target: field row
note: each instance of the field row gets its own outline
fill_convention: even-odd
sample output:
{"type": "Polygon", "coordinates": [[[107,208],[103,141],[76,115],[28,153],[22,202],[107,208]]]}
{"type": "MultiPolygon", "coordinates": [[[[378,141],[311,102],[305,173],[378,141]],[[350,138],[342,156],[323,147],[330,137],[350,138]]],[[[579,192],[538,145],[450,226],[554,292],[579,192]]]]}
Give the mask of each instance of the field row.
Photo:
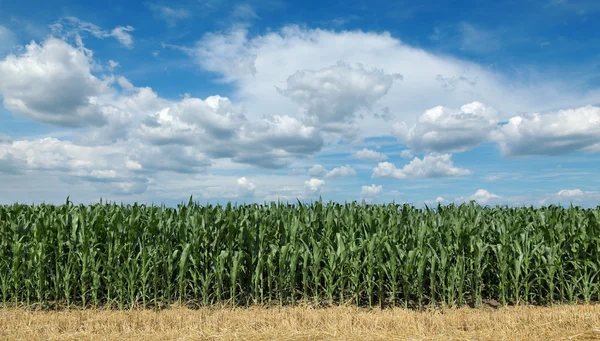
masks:
{"type": "Polygon", "coordinates": [[[190,306],[274,304],[279,305],[293,304],[424,307],[428,305],[458,306],[497,302],[501,304],[544,304],[600,301],[600,209],[551,207],[537,208],[480,207],[472,203],[459,206],[439,206],[433,209],[419,209],[406,205],[362,205],[355,203],[339,204],[335,203],[203,206],[191,202],[176,208],[98,204],[89,206],[13,205],[0,207],[0,298],[5,305],[37,305],[47,308],[62,306],[160,307],[176,302],[190,306]]]}

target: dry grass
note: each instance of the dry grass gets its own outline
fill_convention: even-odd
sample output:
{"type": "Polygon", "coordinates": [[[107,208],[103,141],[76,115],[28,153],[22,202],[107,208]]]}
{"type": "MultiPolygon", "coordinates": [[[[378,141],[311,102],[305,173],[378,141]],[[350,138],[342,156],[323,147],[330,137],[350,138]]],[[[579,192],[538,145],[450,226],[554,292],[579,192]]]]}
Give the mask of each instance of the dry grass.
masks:
{"type": "Polygon", "coordinates": [[[148,310],[120,311],[109,310],[52,312],[11,309],[0,310],[0,339],[5,340],[579,340],[600,340],[600,305],[545,307],[516,307],[493,309],[464,309],[418,312],[400,309],[388,310],[363,310],[339,307],[326,309],[290,308],[209,309],[193,310],[178,308],[157,312],[148,310]]]}

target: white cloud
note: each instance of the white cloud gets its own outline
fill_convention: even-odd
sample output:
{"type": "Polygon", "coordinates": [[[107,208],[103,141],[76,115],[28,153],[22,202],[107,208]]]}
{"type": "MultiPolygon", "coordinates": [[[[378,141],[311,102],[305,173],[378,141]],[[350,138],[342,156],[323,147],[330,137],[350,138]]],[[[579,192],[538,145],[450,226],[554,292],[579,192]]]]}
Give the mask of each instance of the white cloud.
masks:
{"type": "Polygon", "coordinates": [[[352,176],[357,174],[355,170],[350,166],[347,165],[343,166],[337,167],[328,172],[326,176],[329,178],[340,177],[352,176]]]}
{"type": "Polygon", "coordinates": [[[501,197],[497,195],[492,193],[484,189],[478,189],[474,194],[467,198],[470,200],[474,200],[479,204],[484,205],[488,203],[494,199],[497,199],[501,197]]]}
{"type": "Polygon", "coordinates": [[[421,159],[415,157],[412,161],[401,169],[396,168],[394,164],[387,162],[378,163],[378,166],[373,171],[372,177],[383,177],[400,179],[421,177],[426,178],[449,177],[472,175],[472,172],[466,169],[455,167],[451,159],[451,154],[430,154],[421,159]]]}
{"type": "Polygon", "coordinates": [[[132,26],[118,26],[111,31],[110,36],[111,36],[115,38],[123,45],[129,48],[133,48],[133,40],[132,36],[127,32],[131,32],[135,30],[132,26]]]}
{"type": "Polygon", "coordinates": [[[237,192],[240,197],[250,197],[254,196],[256,190],[256,186],[255,184],[248,181],[245,177],[240,177],[242,178],[237,179],[237,192]]]}
{"type": "Polygon", "coordinates": [[[315,178],[311,178],[310,180],[305,181],[305,186],[308,191],[312,193],[317,193],[321,191],[322,187],[325,183],[325,181],[320,179],[315,178]]]}
{"type": "Polygon", "coordinates": [[[439,196],[434,200],[426,200],[425,203],[427,205],[432,205],[443,204],[447,202],[447,200],[442,197],[439,197],[439,196]]]}
{"type": "Polygon", "coordinates": [[[409,129],[404,122],[393,124],[392,133],[397,137],[399,141],[418,151],[451,152],[462,152],[473,148],[487,140],[491,131],[496,128],[498,122],[497,113],[494,109],[489,108],[478,102],[474,102],[462,106],[460,110],[456,111],[440,106],[425,111],[416,124],[409,129]]]}
{"type": "Polygon", "coordinates": [[[362,198],[373,198],[378,196],[383,191],[383,187],[381,185],[377,186],[374,184],[370,185],[372,186],[363,186],[362,185],[360,194],[362,198]]]}
{"type": "Polygon", "coordinates": [[[281,94],[291,99],[302,107],[303,113],[314,124],[321,124],[327,129],[335,130],[341,126],[332,126],[331,123],[350,122],[354,120],[356,114],[362,109],[369,109],[382,97],[387,94],[394,82],[402,77],[396,74],[387,74],[377,69],[366,69],[363,65],[352,66],[341,62],[336,65],[316,70],[307,70],[297,71],[286,80],[286,89],[279,89],[281,94]]]}
{"type": "Polygon", "coordinates": [[[10,55],[0,62],[0,94],[3,98],[4,106],[10,111],[19,113],[35,120],[47,123],[65,126],[97,126],[106,124],[108,119],[102,109],[99,99],[107,90],[107,84],[91,74],[92,61],[91,54],[86,49],[72,47],[62,40],[50,38],[41,45],[31,42],[21,55],[10,55]]]}
{"type": "Polygon", "coordinates": [[[61,141],[54,138],[45,138],[37,140],[28,140],[14,141],[9,144],[0,144],[0,169],[4,165],[10,167],[12,162],[12,171],[19,173],[30,170],[68,175],[74,178],[92,183],[111,193],[140,193],[146,190],[148,178],[140,173],[142,166],[128,158],[128,151],[122,146],[99,146],[93,147],[76,145],[68,141],[61,141]]]}
{"type": "Polygon", "coordinates": [[[409,150],[403,150],[400,155],[401,157],[406,159],[410,159],[414,157],[414,154],[409,150]]]}
{"type": "MultiPolygon", "coordinates": [[[[173,198],[189,192],[205,193],[205,198],[236,198],[254,188],[253,198],[305,198],[324,189],[325,195],[340,198],[351,195],[346,182],[326,187],[324,179],[357,174],[356,170],[341,160],[338,167],[307,177],[287,170],[259,173],[254,167],[308,169],[313,156],[322,150],[342,150],[345,156],[356,151],[356,146],[340,142],[339,135],[379,136],[388,132],[390,123],[378,116],[382,111],[396,116],[408,126],[420,126],[435,131],[457,133],[441,116],[425,123],[411,121],[415,113],[423,112],[433,102],[455,107],[477,100],[493,105],[501,113],[527,111],[531,107],[588,101],[593,104],[594,94],[569,95],[569,90],[548,96],[515,83],[509,93],[499,77],[472,64],[435,56],[407,46],[385,34],[312,30],[289,27],[249,39],[245,32],[206,35],[202,43],[223,42],[220,46],[204,45],[193,52],[209,70],[217,72],[234,90],[230,99],[218,95],[201,98],[187,96],[177,99],[165,99],[148,87],[139,87],[115,73],[116,62],[96,61],[80,39],[70,44],[52,37],[40,44],[33,43],[13,56],[0,60],[0,92],[9,111],[40,122],[81,129],[73,130],[51,128],[63,140],[17,137],[13,140],[0,136],[0,171],[12,174],[0,179],[0,187],[7,184],[7,178],[20,179],[22,187],[30,179],[54,179],[55,185],[72,184],[69,188],[100,197],[105,193],[120,193],[131,198],[173,198]],[[435,78],[442,73],[446,79],[460,75],[477,80],[477,87],[467,82],[458,82],[451,97],[435,78]],[[241,174],[252,174],[252,181],[236,182],[241,174]],[[238,172],[225,177],[217,175],[224,170],[238,172]],[[395,82],[398,73],[404,75],[404,82],[395,82]]],[[[397,169],[393,163],[381,162],[379,176],[406,178],[468,175],[470,171],[454,166],[449,154],[427,154],[422,159],[416,158],[397,169]]],[[[76,31],[105,38],[114,34],[87,23],[76,31]]],[[[461,129],[469,126],[458,111],[450,111],[448,120],[461,129]]],[[[386,155],[365,148],[366,156],[383,161],[386,155]]],[[[122,34],[126,45],[129,30],[123,28],[114,35],[122,34]]],[[[595,145],[591,144],[581,150],[594,151],[595,145]]],[[[424,138],[416,140],[426,146],[424,138]]]]}
{"type": "MultiPolygon", "coordinates": [[[[387,33],[367,33],[360,31],[335,31],[287,26],[277,31],[270,31],[262,35],[250,36],[246,29],[233,29],[220,33],[206,34],[194,48],[186,49],[203,69],[217,73],[224,81],[235,83],[236,97],[241,99],[248,111],[248,117],[259,117],[265,114],[286,113],[300,117],[306,112],[318,112],[319,124],[335,117],[344,119],[330,122],[325,128],[346,132],[351,126],[357,129],[351,133],[360,136],[379,136],[388,132],[389,123],[373,116],[374,112],[386,108],[408,127],[416,125],[415,114],[430,108],[432,102],[442,104],[450,108],[460,108],[462,104],[478,101],[498,110],[501,120],[509,118],[510,113],[526,112],[593,103],[600,101],[600,90],[575,91],[572,80],[559,81],[550,76],[537,82],[515,79],[508,81],[502,76],[476,64],[433,54],[404,44],[387,33]],[[458,82],[451,93],[441,85],[438,76],[448,79],[455,78],[468,80],[458,82]],[[403,80],[387,88],[385,75],[403,74],[403,80]],[[371,70],[381,70],[371,74],[370,80],[357,84],[350,75],[367,74],[371,70]],[[325,84],[325,75],[332,78],[329,85],[320,88],[322,94],[313,90],[316,84],[325,84]],[[364,69],[336,66],[341,61],[349,65],[362,64],[364,69]],[[356,111],[363,103],[370,103],[373,109],[356,111]],[[363,85],[373,82],[382,86],[376,90],[363,85]],[[329,105],[333,101],[350,98],[345,104],[329,105]],[[349,126],[345,119],[353,117],[355,125],[349,126]],[[288,90],[288,96],[281,96],[280,92],[288,90]],[[298,113],[298,103],[302,107],[298,113]]],[[[452,149],[468,146],[479,141],[479,135],[471,142],[460,130],[452,149]]],[[[449,115],[448,122],[434,122],[434,128],[465,119],[449,115]]],[[[481,132],[478,119],[466,120],[477,132],[481,132]]],[[[444,146],[434,146],[441,150],[444,146]]]]}
{"type": "Polygon", "coordinates": [[[564,190],[560,190],[557,194],[557,196],[564,197],[580,197],[586,194],[586,193],[579,189],[566,189],[564,190]]]}
{"type": "Polygon", "coordinates": [[[562,110],[544,114],[536,113],[528,115],[516,116],[510,119],[508,123],[502,126],[493,133],[493,138],[499,145],[503,155],[510,156],[543,155],[556,155],[577,152],[600,152],[600,107],[594,106],[586,106],[575,109],[562,110]]]}
{"type": "Polygon", "coordinates": [[[309,176],[317,178],[323,178],[325,177],[330,178],[351,176],[357,174],[355,170],[351,166],[347,165],[342,166],[334,168],[330,171],[321,165],[316,164],[308,170],[309,176]]]}
{"type": "Polygon", "coordinates": [[[109,67],[111,70],[117,68],[119,65],[119,63],[113,60],[109,60],[108,65],[109,63],[109,67]]]}
{"type": "Polygon", "coordinates": [[[596,207],[598,202],[600,199],[600,192],[596,191],[586,191],[579,189],[563,189],[553,195],[548,195],[547,197],[540,201],[540,204],[545,204],[549,203],[560,204],[575,203],[579,205],[586,203],[591,207],[596,207]]]}
{"type": "Polygon", "coordinates": [[[131,48],[133,47],[133,38],[129,32],[136,30],[131,26],[118,26],[109,32],[102,29],[96,25],[90,22],[83,21],[75,17],[63,17],[50,26],[54,34],[61,37],[74,37],[79,45],[82,45],[81,38],[81,33],[87,33],[97,38],[102,39],[110,37],[117,39],[120,43],[126,47],[131,48]]]}
{"type": "Polygon", "coordinates": [[[382,161],[387,159],[388,158],[386,155],[376,151],[365,148],[364,149],[359,151],[355,151],[353,154],[355,158],[362,160],[369,161],[382,161]]]}
{"type": "Polygon", "coordinates": [[[314,177],[321,178],[326,176],[328,172],[326,168],[321,165],[317,164],[316,164],[308,170],[308,175],[312,177],[314,177]]]}

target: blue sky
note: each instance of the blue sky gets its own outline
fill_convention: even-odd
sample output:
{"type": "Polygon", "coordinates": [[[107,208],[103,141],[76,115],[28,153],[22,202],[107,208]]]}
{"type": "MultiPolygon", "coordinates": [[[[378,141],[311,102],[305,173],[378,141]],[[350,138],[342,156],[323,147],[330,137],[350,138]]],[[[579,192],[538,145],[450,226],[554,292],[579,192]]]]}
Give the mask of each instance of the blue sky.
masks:
{"type": "Polygon", "coordinates": [[[175,204],[192,195],[201,202],[259,202],[282,199],[388,202],[410,202],[416,205],[477,200],[480,204],[539,205],[562,203],[596,206],[600,198],[600,182],[597,169],[600,161],[600,2],[591,0],[497,1],[251,1],[93,2],[0,0],[0,203],[25,202],[63,202],[68,194],[74,201],[91,202],[103,198],[116,201],[175,204]]]}

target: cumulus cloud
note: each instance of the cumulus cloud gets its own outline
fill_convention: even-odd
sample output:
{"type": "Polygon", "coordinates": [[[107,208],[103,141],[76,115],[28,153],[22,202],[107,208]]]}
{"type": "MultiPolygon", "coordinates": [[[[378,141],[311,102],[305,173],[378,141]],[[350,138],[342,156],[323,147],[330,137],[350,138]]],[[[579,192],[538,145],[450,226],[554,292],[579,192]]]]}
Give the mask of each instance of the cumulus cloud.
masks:
{"type": "Polygon", "coordinates": [[[313,177],[318,178],[325,178],[323,177],[332,178],[341,177],[352,176],[357,174],[355,169],[348,165],[337,167],[329,171],[321,165],[316,164],[308,170],[308,174],[313,177]]]}
{"type": "Polygon", "coordinates": [[[442,106],[435,107],[426,111],[419,118],[417,123],[410,128],[403,122],[394,124],[391,131],[400,141],[416,151],[451,152],[462,152],[473,148],[488,139],[490,132],[498,125],[497,112],[493,109],[489,108],[479,102],[474,102],[462,106],[458,112],[442,106]]]}
{"type": "MultiPolygon", "coordinates": [[[[221,96],[210,96],[204,99],[187,96],[177,101],[163,99],[149,87],[137,87],[124,77],[110,76],[99,78],[92,73],[103,70],[93,58],[92,52],[80,44],[75,47],[63,40],[51,37],[39,45],[32,41],[20,55],[12,55],[0,61],[0,90],[6,109],[40,122],[69,127],[86,128],[72,133],[69,140],[26,140],[12,141],[6,137],[1,138],[3,172],[48,171],[90,183],[109,183],[114,193],[143,192],[158,173],[171,172],[194,174],[202,173],[216,160],[227,159],[234,163],[266,168],[281,168],[291,164],[294,160],[312,155],[323,147],[324,141],[319,130],[290,115],[264,115],[260,118],[247,119],[242,107],[221,96]],[[28,153],[18,146],[28,146],[32,151],[28,153]],[[94,155],[98,160],[91,160],[84,155],[94,155]],[[54,147],[48,152],[42,144],[54,147]],[[43,150],[50,154],[44,157],[39,155],[43,150]]],[[[333,170],[330,176],[344,176],[355,170],[345,167],[333,170]]],[[[116,62],[108,62],[111,68],[117,67],[116,62]]]]}
{"type": "Polygon", "coordinates": [[[44,138],[37,140],[28,140],[14,141],[8,144],[0,144],[0,165],[12,162],[13,172],[20,172],[34,170],[68,175],[74,178],[90,182],[112,193],[140,193],[146,190],[148,178],[138,173],[141,168],[136,165],[128,157],[128,153],[122,146],[92,147],[76,145],[68,141],[63,141],[53,138],[44,138]]]}
{"type": "Polygon", "coordinates": [[[468,197],[468,200],[474,200],[478,203],[484,205],[488,203],[494,199],[500,198],[501,197],[497,195],[492,193],[484,189],[479,189],[472,195],[468,197]]]}
{"type": "Polygon", "coordinates": [[[327,177],[332,178],[337,177],[341,177],[352,176],[357,174],[355,170],[350,166],[349,165],[345,165],[345,166],[336,167],[327,173],[327,177]]]}
{"type": "Polygon", "coordinates": [[[410,159],[414,157],[414,154],[409,150],[403,150],[400,155],[401,157],[406,159],[410,159]]]}
{"type": "Polygon", "coordinates": [[[478,204],[481,205],[496,204],[512,202],[516,202],[523,198],[513,197],[502,197],[488,191],[484,189],[478,189],[474,194],[467,196],[462,196],[455,199],[454,198],[454,202],[460,202],[458,203],[474,201],[478,204]]]}
{"type": "Polygon", "coordinates": [[[390,162],[381,162],[373,171],[372,177],[381,177],[401,179],[422,177],[424,178],[452,177],[469,175],[473,173],[466,169],[455,167],[451,159],[451,154],[430,154],[421,159],[415,157],[411,162],[400,169],[390,162]]]}
{"type": "MultiPolygon", "coordinates": [[[[340,60],[349,65],[364,64],[363,71],[382,70],[384,75],[402,74],[403,82],[394,82],[385,95],[377,99],[376,106],[387,109],[401,122],[405,122],[407,129],[419,123],[415,121],[415,113],[422,112],[434,102],[453,108],[477,101],[494,108],[501,114],[499,121],[508,119],[513,112],[529,112],[596,103],[600,100],[600,90],[574,91],[573,81],[556,81],[556,77],[534,82],[516,79],[509,84],[504,77],[474,63],[437,55],[404,44],[387,33],[368,33],[357,30],[336,32],[331,30],[307,29],[296,26],[287,26],[280,29],[257,35],[250,35],[246,28],[236,28],[218,33],[206,34],[193,48],[185,49],[203,69],[214,72],[225,81],[235,83],[236,98],[243,98],[250,115],[274,114],[283,112],[290,113],[297,109],[298,101],[302,101],[300,114],[332,98],[339,99],[354,91],[361,91],[359,86],[350,91],[344,88],[343,84],[354,84],[353,80],[340,84],[334,77],[329,88],[344,91],[339,93],[324,91],[324,95],[314,94],[312,83],[322,81],[325,74],[333,74],[345,67],[335,67],[340,60]],[[452,92],[441,86],[438,75],[442,75],[446,79],[466,79],[455,85],[452,92]],[[288,96],[282,96],[276,88],[299,91],[288,96]],[[301,89],[300,85],[307,85],[307,90],[301,89]]],[[[364,92],[346,104],[350,109],[343,114],[339,106],[328,106],[319,120],[335,117],[355,117],[359,136],[377,136],[388,133],[388,123],[373,117],[363,111],[357,114],[353,111],[357,104],[371,101],[381,93],[365,87],[364,92]]],[[[452,149],[464,148],[477,141],[469,141],[460,130],[452,139],[456,144],[452,149]]],[[[346,121],[329,124],[341,130],[346,129],[348,125],[346,121]]],[[[478,119],[467,120],[478,133],[478,119]]],[[[464,119],[451,116],[449,122],[464,119]]],[[[465,112],[475,116],[480,114],[465,112]]]]}
{"type": "Polygon", "coordinates": [[[575,109],[561,110],[557,112],[551,112],[543,114],[537,113],[512,117],[509,121],[493,133],[493,140],[497,142],[503,155],[510,156],[545,155],[557,155],[575,152],[600,152],[600,107],[594,106],[585,106],[575,109]]]}
{"type": "Polygon", "coordinates": [[[245,177],[240,177],[242,178],[237,179],[237,190],[238,196],[243,197],[250,197],[254,196],[256,190],[256,186],[255,184],[248,181],[245,177]]]}
{"type": "Polygon", "coordinates": [[[315,124],[324,123],[329,129],[333,127],[327,123],[352,121],[360,109],[370,109],[375,102],[388,93],[395,80],[401,79],[402,75],[394,74],[387,74],[377,69],[367,69],[361,65],[353,66],[340,62],[336,65],[316,70],[307,70],[297,71],[286,80],[287,88],[279,90],[281,94],[291,99],[302,107],[306,116],[315,124]]]}
{"type": "MultiPolygon", "coordinates": [[[[180,179],[179,192],[190,190],[190,181],[207,174],[208,169],[224,167],[244,172],[253,167],[278,169],[292,165],[296,168],[306,167],[305,159],[313,156],[327,146],[337,146],[340,134],[359,133],[360,137],[380,136],[389,133],[389,122],[374,118],[383,110],[388,118],[394,116],[406,125],[407,145],[413,150],[462,150],[482,141],[484,128],[488,105],[498,109],[500,113],[531,112],[531,108],[564,107],[597,102],[597,92],[573,94],[568,87],[552,84],[552,91],[520,85],[518,80],[509,88],[502,83],[502,78],[474,64],[437,56],[406,45],[387,34],[309,30],[291,26],[250,38],[245,30],[233,30],[205,35],[196,47],[181,49],[194,56],[203,69],[214,72],[224,81],[232,83],[234,101],[222,96],[163,98],[149,87],[140,87],[115,74],[116,63],[94,60],[92,52],[84,47],[80,35],[119,38],[127,46],[131,30],[125,26],[107,31],[88,23],[73,21],[71,44],[53,37],[39,44],[32,43],[16,54],[0,60],[0,91],[5,107],[12,112],[40,122],[81,129],[60,131],[65,140],[0,139],[0,168],[13,174],[48,174],[67,181],[86,182],[84,187],[97,186],[99,192],[141,193],[146,190],[154,194],[174,193],[163,180],[170,178],[180,179]],[[442,74],[447,79],[458,75],[477,80],[477,88],[467,82],[458,82],[451,97],[435,77],[442,74]],[[411,121],[415,113],[422,112],[434,102],[456,108],[471,102],[460,110],[443,109],[440,114],[411,121]],[[428,140],[435,132],[447,136],[448,148],[428,140]],[[468,129],[473,140],[466,139],[468,129]]],[[[433,154],[411,160],[397,170],[393,163],[381,162],[372,175],[401,178],[468,175],[471,171],[454,166],[448,154],[433,154]]],[[[320,192],[326,179],[357,174],[351,166],[344,165],[312,175],[310,180],[297,176],[294,190],[271,189],[253,176],[252,183],[259,184],[259,195],[294,197],[320,192]]],[[[238,195],[235,175],[223,183],[230,198],[238,195]]],[[[383,162],[385,155],[366,149],[365,158],[383,162]]],[[[589,143],[580,151],[594,151],[597,145],[589,143]]],[[[332,188],[330,193],[343,193],[344,189],[332,188]]],[[[356,149],[343,144],[344,151],[356,149]]]]}
{"type": "Polygon", "coordinates": [[[363,186],[362,185],[360,194],[362,198],[373,198],[378,196],[383,190],[383,186],[379,185],[372,184],[371,186],[363,186]]]}
{"type": "Polygon", "coordinates": [[[311,178],[310,180],[305,181],[305,187],[309,192],[314,194],[320,192],[322,188],[322,187],[325,183],[325,181],[320,179],[315,178],[311,178]]]}
{"type": "Polygon", "coordinates": [[[388,158],[386,155],[370,149],[364,148],[363,150],[357,151],[354,152],[353,155],[355,158],[366,161],[382,161],[387,159],[388,158]]]}
{"type": "Polygon", "coordinates": [[[32,41],[20,55],[10,55],[0,62],[0,94],[3,98],[3,104],[9,110],[41,122],[58,125],[74,127],[81,126],[97,126],[106,124],[108,119],[99,102],[99,97],[107,91],[107,83],[92,75],[91,70],[91,53],[81,48],[75,48],[63,41],[55,38],[49,38],[41,46],[32,41]]]}
{"type": "Polygon", "coordinates": [[[326,176],[328,171],[326,168],[319,164],[316,164],[308,170],[308,175],[312,177],[314,177],[321,178],[326,176]]]}

